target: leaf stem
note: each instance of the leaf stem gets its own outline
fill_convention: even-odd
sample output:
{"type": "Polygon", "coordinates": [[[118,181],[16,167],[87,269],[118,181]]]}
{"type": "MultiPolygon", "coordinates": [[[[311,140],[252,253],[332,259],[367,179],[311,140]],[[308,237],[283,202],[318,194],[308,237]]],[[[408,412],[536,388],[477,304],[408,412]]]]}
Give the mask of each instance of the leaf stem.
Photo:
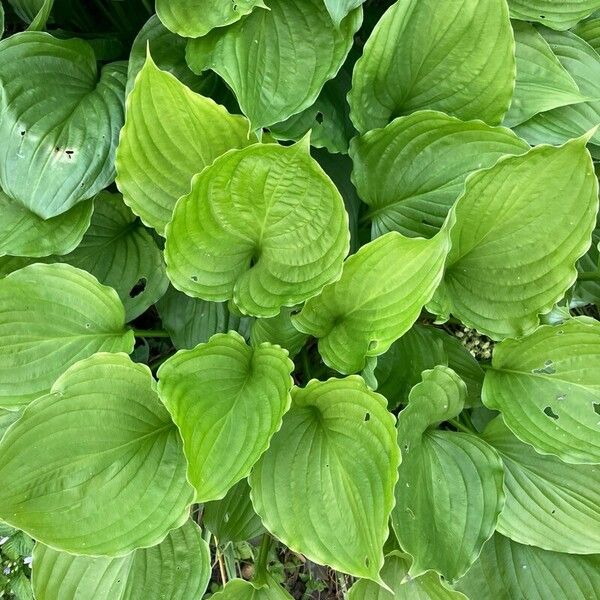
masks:
{"type": "Polygon", "coordinates": [[[268,557],[271,545],[272,539],[268,533],[264,533],[262,538],[255,570],[254,582],[260,585],[267,585],[266,577],[267,573],[268,557]]]}
{"type": "Polygon", "coordinates": [[[148,338],[168,338],[170,337],[169,333],[165,330],[159,329],[153,330],[155,329],[137,329],[133,328],[134,335],[137,337],[148,338]]]}
{"type": "Polygon", "coordinates": [[[461,423],[456,419],[448,419],[447,422],[449,423],[459,431],[467,433],[473,433],[473,431],[465,425],[461,423]]]}
{"type": "Polygon", "coordinates": [[[580,272],[578,275],[578,280],[583,281],[600,281],[600,271],[594,271],[592,272],[580,272]]]}
{"type": "Polygon", "coordinates": [[[214,538],[216,555],[219,568],[220,575],[223,586],[227,585],[227,578],[225,570],[225,567],[222,554],[219,545],[218,540],[215,536],[214,538]]]}

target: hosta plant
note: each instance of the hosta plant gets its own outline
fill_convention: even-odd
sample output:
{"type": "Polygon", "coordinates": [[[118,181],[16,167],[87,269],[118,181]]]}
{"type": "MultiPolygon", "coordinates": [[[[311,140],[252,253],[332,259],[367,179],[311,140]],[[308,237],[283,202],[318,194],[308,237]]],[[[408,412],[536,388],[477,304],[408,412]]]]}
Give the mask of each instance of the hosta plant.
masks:
{"type": "Polygon", "coordinates": [[[321,597],[355,600],[600,600],[600,235],[596,160],[600,158],[600,0],[241,0],[229,1],[7,0],[0,8],[0,460],[0,597],[45,600],[304,600],[321,597]]]}

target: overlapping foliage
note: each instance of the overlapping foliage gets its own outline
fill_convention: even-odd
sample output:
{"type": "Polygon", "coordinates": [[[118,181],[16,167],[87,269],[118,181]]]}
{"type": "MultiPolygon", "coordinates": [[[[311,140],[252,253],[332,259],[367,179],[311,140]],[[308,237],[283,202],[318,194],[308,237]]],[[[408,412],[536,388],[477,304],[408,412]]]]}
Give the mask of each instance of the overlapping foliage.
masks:
{"type": "Polygon", "coordinates": [[[9,534],[34,539],[31,589],[22,569],[14,593],[43,600],[201,600],[210,584],[212,550],[220,566],[222,589],[212,586],[215,600],[283,600],[293,598],[268,561],[273,540],[308,560],[352,577],[347,599],[593,600],[600,597],[600,236],[595,158],[600,160],[600,0],[241,0],[213,3],[185,0],[98,1],[76,9],[69,0],[8,0],[0,11],[0,98],[0,518],[9,534]],[[254,572],[241,579],[231,548],[249,540],[254,572]],[[481,352],[464,341],[476,335],[481,352]]]}

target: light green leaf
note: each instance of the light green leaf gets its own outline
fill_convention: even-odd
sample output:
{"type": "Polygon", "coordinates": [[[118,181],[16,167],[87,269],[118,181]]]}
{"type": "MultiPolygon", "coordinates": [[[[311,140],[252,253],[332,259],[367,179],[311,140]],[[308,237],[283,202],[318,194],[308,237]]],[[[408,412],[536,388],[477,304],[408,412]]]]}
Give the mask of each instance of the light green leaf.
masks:
{"type": "Polygon", "coordinates": [[[519,340],[507,340],[495,347],[491,368],[486,373],[483,389],[483,402],[489,408],[499,410],[508,426],[519,439],[532,445],[539,453],[556,455],[566,463],[600,463],[600,322],[578,318],[556,326],[542,326],[532,334],[519,340]]]}
{"type": "Polygon", "coordinates": [[[354,373],[364,368],[366,357],[381,355],[414,324],[425,304],[429,301],[441,279],[448,246],[448,237],[445,230],[430,240],[404,237],[396,232],[390,232],[362,247],[345,261],[341,278],[325,288],[320,295],[308,301],[300,313],[292,317],[295,328],[318,338],[319,351],[326,364],[342,373],[354,373]]]}
{"type": "Polygon", "coordinates": [[[222,499],[231,487],[249,474],[251,468],[268,447],[271,437],[280,428],[283,415],[289,409],[293,364],[281,347],[264,344],[252,350],[237,332],[214,335],[207,343],[199,345],[192,350],[182,350],[165,362],[158,371],[160,396],[180,430],[188,463],[188,479],[196,490],[196,502],[222,499]]]}
{"type": "Polygon", "coordinates": [[[282,588],[271,576],[267,578],[268,583],[267,587],[256,588],[249,582],[239,579],[234,579],[228,582],[224,588],[219,592],[210,597],[213,600],[293,600],[287,591],[282,588]]]}
{"type": "Polygon", "coordinates": [[[394,502],[393,494],[400,454],[395,438],[394,417],[386,409],[385,398],[368,389],[361,377],[352,376],[342,379],[330,379],[324,382],[313,380],[304,388],[293,388],[292,407],[284,418],[282,428],[273,438],[269,449],[253,469],[250,479],[252,501],[266,528],[291,549],[316,562],[353,575],[379,581],[379,572],[384,563],[383,546],[388,534],[388,518],[394,502]]]}
{"type": "Polygon", "coordinates": [[[573,30],[574,33],[590,45],[596,52],[600,52],[600,16],[598,16],[579,23],[573,30]]]}
{"type": "Polygon", "coordinates": [[[504,119],[504,125],[511,127],[522,123],[539,113],[562,106],[585,101],[586,97],[581,94],[577,85],[569,73],[562,65],[545,40],[532,24],[515,21],[513,27],[515,36],[517,73],[515,90],[510,108],[504,119]]]}
{"type": "Polygon", "coordinates": [[[249,540],[265,532],[260,519],[254,510],[250,497],[250,490],[247,480],[243,479],[233,486],[221,500],[209,502],[204,505],[203,522],[218,540],[220,545],[224,546],[230,542],[237,542],[249,540]]]}
{"type": "Polygon", "coordinates": [[[339,27],[341,23],[344,19],[351,11],[360,6],[366,1],[364,0],[324,0],[325,5],[336,27],[339,27]]]}
{"type": "Polygon", "coordinates": [[[165,253],[168,276],[175,287],[192,296],[214,301],[233,299],[235,306],[244,314],[266,317],[278,315],[282,306],[293,306],[319,293],[324,285],[339,277],[349,246],[348,219],[341,196],[333,183],[309,154],[306,139],[292,146],[285,147],[274,144],[259,144],[226,153],[194,178],[191,193],[178,201],[171,221],[167,227],[165,253]]]}
{"type": "Polygon", "coordinates": [[[480,121],[464,122],[439,112],[426,110],[396,119],[384,128],[371,131],[351,141],[350,152],[354,165],[352,177],[360,197],[370,208],[366,216],[372,220],[372,238],[377,237],[389,231],[397,231],[411,237],[432,237],[441,227],[450,208],[464,189],[466,177],[474,171],[494,165],[505,154],[522,154],[530,148],[507,128],[491,127],[480,121]]]}
{"type": "Polygon", "coordinates": [[[258,346],[264,342],[269,342],[273,344],[277,344],[288,350],[291,358],[298,354],[307,340],[308,336],[297,330],[292,323],[291,318],[291,313],[297,309],[283,308],[277,316],[265,319],[256,319],[253,323],[251,331],[250,339],[253,346],[258,346]]]}
{"type": "Polygon", "coordinates": [[[600,468],[595,465],[570,465],[553,456],[544,456],[537,453],[530,445],[520,442],[505,425],[501,417],[496,417],[487,427],[482,437],[499,452],[504,464],[506,501],[497,526],[499,532],[520,543],[533,545],[544,549],[575,554],[600,554],[600,468]]]}
{"type": "Polygon", "coordinates": [[[252,321],[249,317],[241,318],[230,312],[227,307],[227,303],[218,303],[192,298],[170,287],[156,305],[164,328],[166,329],[176,349],[190,349],[201,343],[207,342],[215,333],[225,333],[231,330],[237,331],[248,339],[252,321]]]}
{"type": "Polygon", "coordinates": [[[600,586],[600,555],[580,556],[551,552],[514,542],[496,533],[493,538],[485,545],[481,555],[464,578],[459,581],[456,587],[470,598],[478,600],[560,600],[595,600],[600,586]]]}
{"type": "MultiPolygon", "coordinates": [[[[515,127],[515,132],[532,144],[549,143],[557,145],[565,142],[570,139],[584,134],[600,124],[600,57],[594,49],[571,32],[557,32],[542,28],[538,28],[555,55],[577,84],[581,93],[592,100],[572,105],[564,106],[542,113],[515,127]]],[[[590,141],[592,154],[596,157],[600,155],[600,133],[596,131],[590,141]]]]}
{"type": "Polygon", "coordinates": [[[214,90],[216,83],[216,77],[212,74],[206,74],[199,77],[190,70],[185,59],[186,40],[170,31],[162,24],[157,15],[152,15],[137,35],[132,46],[128,66],[127,89],[127,95],[131,92],[135,79],[145,63],[149,51],[159,68],[170,73],[182,83],[194,91],[208,95],[214,90]]]}
{"type": "Polygon", "coordinates": [[[125,201],[147,226],[154,227],[161,235],[171,218],[174,205],[179,197],[189,192],[192,177],[224,152],[253,143],[257,139],[248,135],[249,123],[242,117],[230,115],[224,108],[210,99],[194,93],[169,73],[160,70],[148,56],[127,99],[127,117],[122,131],[116,159],[117,183],[125,201]]]}
{"type": "Polygon", "coordinates": [[[379,384],[378,391],[387,398],[390,408],[394,408],[401,404],[406,404],[411,389],[421,381],[421,373],[438,365],[446,365],[455,371],[466,383],[468,396],[465,401],[466,406],[473,406],[479,404],[484,373],[482,369],[474,358],[456,337],[452,336],[437,328],[415,324],[411,329],[392,345],[388,351],[378,359],[375,376],[379,384]]]}
{"type": "Polygon", "coordinates": [[[409,570],[409,577],[415,577],[433,569],[452,582],[462,576],[477,557],[484,543],[493,534],[504,500],[502,463],[496,451],[475,435],[437,430],[437,426],[443,421],[456,417],[463,409],[466,396],[466,385],[450,368],[438,365],[432,370],[424,372],[422,382],[412,389],[407,407],[398,416],[398,443],[402,452],[402,459],[396,491],[396,504],[392,513],[392,525],[402,548],[415,559],[409,570]]]}
{"type": "Polygon", "coordinates": [[[133,362],[124,354],[99,353],[70,367],[54,384],[49,394],[39,398],[28,406],[19,420],[7,432],[0,443],[0,477],[4,484],[0,490],[0,518],[30,534],[41,543],[75,554],[122,556],[138,548],[152,546],[162,541],[170,530],[181,526],[186,521],[193,491],[185,479],[186,463],[177,429],[156,394],[156,386],[147,367],[133,362]]]}
{"type": "Polygon", "coordinates": [[[126,310],[126,320],[129,321],[138,316],[163,295],[168,285],[162,254],[152,237],[123,202],[121,195],[104,192],[97,196],[90,227],[84,236],[80,244],[74,251],[59,259],[92,274],[103,284],[110,286],[116,290],[126,310]]]}
{"type": "Polygon", "coordinates": [[[66,212],[47,220],[43,219],[23,206],[0,190],[0,213],[3,217],[0,221],[0,256],[9,255],[35,257],[41,257],[53,254],[65,254],[76,248],[90,224],[93,208],[93,200],[81,202],[66,212]]]}
{"type": "Polygon", "coordinates": [[[41,31],[45,30],[47,22],[50,17],[50,14],[54,5],[54,0],[44,0],[44,1],[38,12],[35,17],[31,22],[26,31],[41,31]]]}
{"type": "Polygon", "coordinates": [[[499,124],[510,104],[515,76],[514,41],[506,4],[497,0],[399,0],[389,8],[377,24],[365,45],[363,57],[356,63],[349,99],[352,121],[360,133],[383,126],[395,117],[423,109],[439,110],[464,120],[480,119],[492,125],[499,124]]]}
{"type": "Polygon", "coordinates": [[[511,18],[527,21],[535,21],[556,30],[567,30],[600,8],[600,0],[594,0],[555,0],[508,0],[511,18]]]}
{"type": "Polygon", "coordinates": [[[451,231],[452,247],[447,261],[444,279],[430,308],[438,314],[446,315],[451,313],[465,324],[494,339],[523,336],[533,331],[539,324],[539,314],[549,312],[576,279],[576,262],[588,249],[598,207],[598,185],[584,137],[571,141],[559,148],[544,146],[534,148],[524,155],[503,159],[492,168],[474,173],[467,180],[465,191],[450,213],[457,220],[451,231]]]}
{"type": "Polygon", "coordinates": [[[125,316],[123,307],[115,291],[99,284],[92,275],[66,264],[33,264],[12,273],[0,280],[0,406],[14,408],[23,405],[48,392],[55,381],[65,370],[76,362],[98,352],[131,352],[134,344],[133,333],[124,328],[125,316]]]}
{"type": "Polygon", "coordinates": [[[38,543],[34,549],[32,581],[37,600],[195,600],[201,598],[206,590],[211,574],[210,554],[208,544],[202,539],[201,530],[189,519],[181,528],[171,531],[161,543],[150,548],[140,549],[120,558],[76,556],[57,551],[38,543]]]}
{"type": "Polygon", "coordinates": [[[580,306],[588,304],[593,304],[600,305],[600,228],[596,228],[592,235],[592,243],[589,250],[580,260],[577,266],[579,272],[598,272],[599,276],[597,280],[592,280],[586,281],[582,280],[578,280],[573,291],[573,295],[570,306],[580,306]]]}
{"type": "Polygon", "coordinates": [[[265,0],[267,10],[257,9],[242,20],[227,27],[214,29],[205,36],[188,42],[187,56],[188,64],[196,72],[212,69],[222,77],[233,90],[244,114],[249,118],[253,131],[280,122],[310,106],[315,102],[325,82],[334,77],[342,65],[352,45],[354,35],[362,21],[362,9],[355,10],[344,20],[339,29],[335,28],[322,0],[265,0]]]}
{"type": "Polygon", "coordinates": [[[96,61],[93,50],[86,42],[76,39],[60,40],[42,32],[22,32],[0,42],[0,77],[3,102],[0,117],[0,185],[6,194],[43,219],[48,219],[63,213],[80,201],[92,197],[111,182],[114,177],[114,156],[118,140],[118,132],[123,123],[123,104],[126,75],[126,63],[112,63],[104,66],[98,79],[96,61]]]}
{"type": "Polygon", "coordinates": [[[387,555],[381,574],[383,580],[394,593],[389,592],[374,582],[363,579],[356,582],[351,588],[348,595],[348,600],[468,600],[462,594],[451,589],[441,580],[439,575],[432,572],[427,573],[415,578],[408,576],[411,560],[409,556],[400,552],[395,551],[387,555]]]}
{"type": "Polygon", "coordinates": [[[236,22],[252,12],[256,8],[267,8],[262,0],[228,0],[217,2],[207,2],[203,0],[156,0],[156,11],[158,16],[167,29],[181,36],[189,38],[196,38],[208,34],[212,29],[226,26],[236,22]]]}

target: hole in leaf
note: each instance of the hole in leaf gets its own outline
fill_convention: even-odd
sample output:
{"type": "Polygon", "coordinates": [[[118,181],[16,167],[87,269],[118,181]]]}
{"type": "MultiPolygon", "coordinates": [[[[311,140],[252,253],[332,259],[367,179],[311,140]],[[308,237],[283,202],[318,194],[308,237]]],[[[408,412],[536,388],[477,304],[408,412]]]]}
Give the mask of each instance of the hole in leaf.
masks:
{"type": "Polygon", "coordinates": [[[592,403],[593,409],[596,414],[600,415],[600,403],[592,403]]]}
{"type": "Polygon", "coordinates": [[[554,412],[550,406],[546,406],[543,412],[549,417],[555,420],[559,418],[559,416],[554,412]]]}
{"type": "Polygon", "coordinates": [[[68,158],[71,159],[73,156],[74,155],[74,151],[72,150],[66,150],[65,152],[68,158]]]}
{"type": "Polygon", "coordinates": [[[324,116],[322,112],[320,112],[320,111],[316,113],[315,119],[317,123],[322,124],[324,120],[324,116]]]}
{"type": "Polygon", "coordinates": [[[21,130],[20,133],[21,136],[24,136],[26,132],[25,130],[21,130]]]}
{"type": "Polygon", "coordinates": [[[370,560],[368,556],[366,557],[365,558],[365,566],[368,568],[370,565],[370,560]]]}
{"type": "Polygon", "coordinates": [[[147,281],[145,277],[141,277],[132,288],[129,293],[130,298],[134,298],[138,296],[143,293],[147,285],[147,281]]]}
{"type": "Polygon", "coordinates": [[[370,419],[370,414],[368,411],[365,415],[364,420],[366,422],[368,422],[370,419]]]}
{"type": "Polygon", "coordinates": [[[544,15],[540,15],[540,17],[541,19],[545,19],[547,17],[544,15]]]}
{"type": "Polygon", "coordinates": [[[554,367],[553,366],[553,361],[551,360],[546,360],[543,367],[531,370],[533,374],[545,374],[550,375],[555,373],[556,371],[554,367]]]}
{"type": "Polygon", "coordinates": [[[190,277],[191,280],[195,282],[199,281],[198,280],[198,277],[194,275],[190,277]]]}

